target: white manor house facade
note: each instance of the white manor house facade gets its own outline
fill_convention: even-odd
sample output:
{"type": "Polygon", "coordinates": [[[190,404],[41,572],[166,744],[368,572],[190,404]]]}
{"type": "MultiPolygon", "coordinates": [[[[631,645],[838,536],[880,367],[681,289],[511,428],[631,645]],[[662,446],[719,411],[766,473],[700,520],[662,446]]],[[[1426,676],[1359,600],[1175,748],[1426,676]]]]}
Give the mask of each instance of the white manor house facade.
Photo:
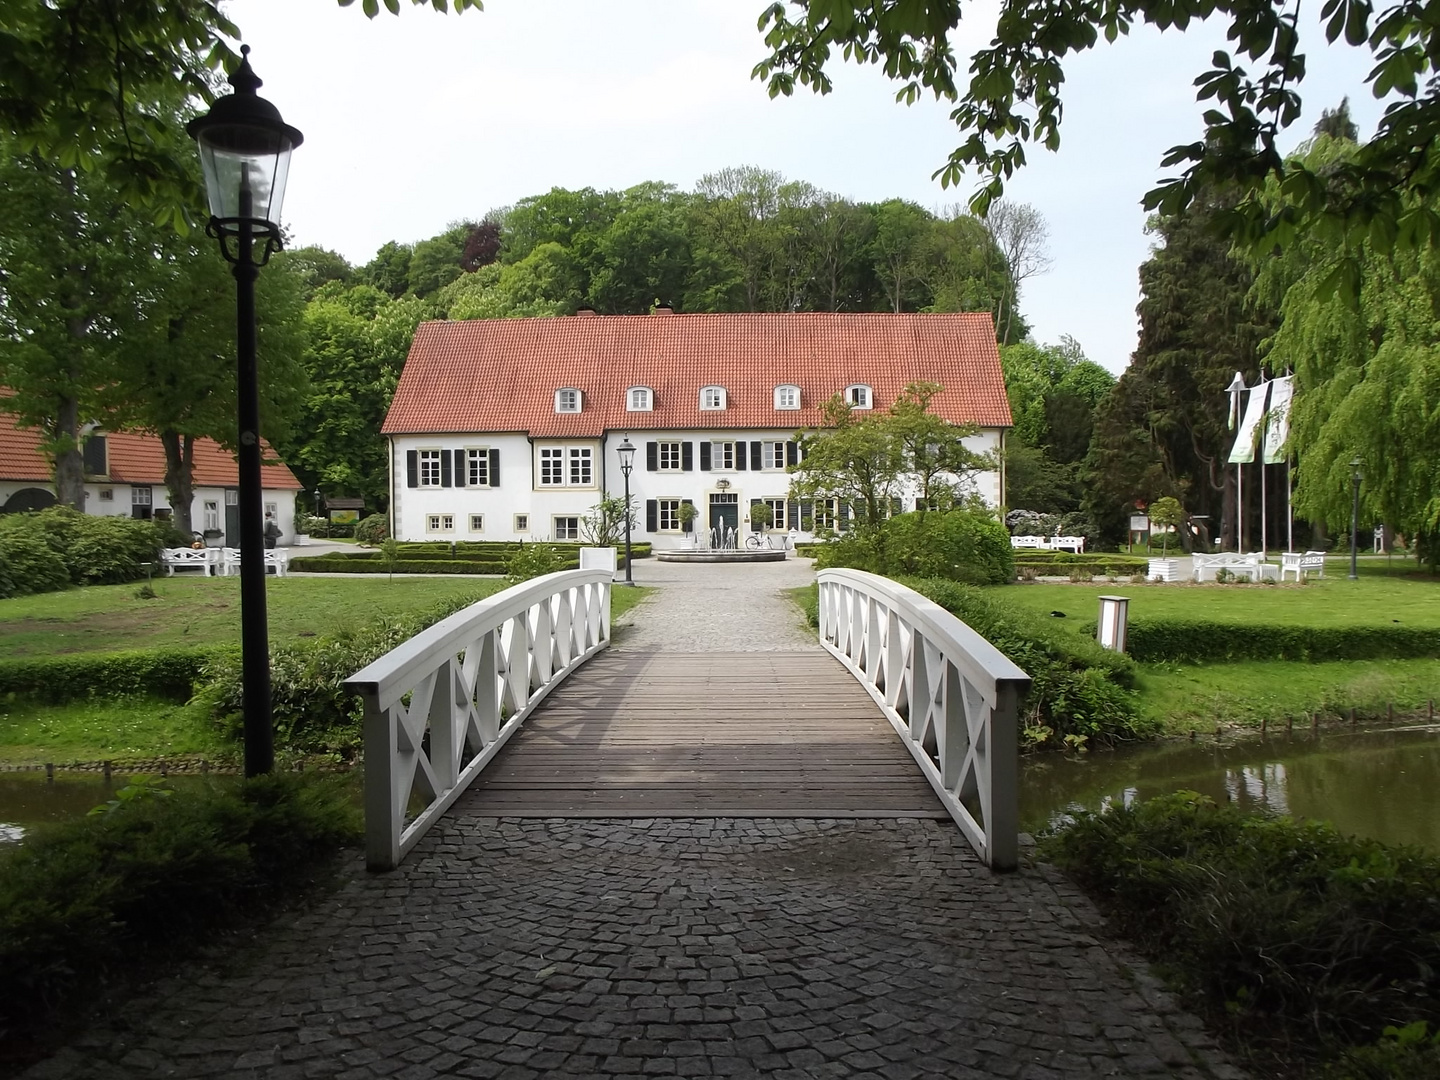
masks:
{"type": "MultiPolygon", "coordinates": [[[[797,463],[796,432],[823,424],[821,405],[839,393],[857,410],[888,410],[909,383],[928,381],[941,385],[929,408],[944,420],[980,429],[965,444],[1000,461],[1011,418],[990,314],[787,313],[673,314],[663,307],[650,316],[600,316],[586,310],[572,317],[429,322],[419,326],[383,428],[389,446],[390,502],[394,536],[402,540],[581,540],[581,521],[603,497],[624,494],[617,447],[628,438],[636,451],[629,489],[639,525],[632,537],[661,549],[689,546],[679,507],[693,503],[697,533],[750,530],[750,508],[759,501],[771,505],[774,529],[808,540],[820,529],[845,529],[849,507],[790,499],[788,466],[797,463]]],[[[993,506],[1003,504],[1003,470],[998,467],[977,477],[978,492],[993,506]]]]}

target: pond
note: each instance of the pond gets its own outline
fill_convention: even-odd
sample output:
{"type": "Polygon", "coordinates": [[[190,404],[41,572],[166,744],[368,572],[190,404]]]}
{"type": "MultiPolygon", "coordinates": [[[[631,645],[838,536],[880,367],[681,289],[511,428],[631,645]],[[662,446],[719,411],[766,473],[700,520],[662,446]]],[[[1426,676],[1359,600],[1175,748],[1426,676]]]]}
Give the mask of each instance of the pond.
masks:
{"type": "Polygon", "coordinates": [[[1099,809],[1106,805],[1188,789],[1247,808],[1264,808],[1298,817],[1327,820],[1343,832],[1398,843],[1418,845],[1440,855],[1440,813],[1434,798],[1440,787],[1440,724],[1350,731],[1301,732],[1226,745],[1210,741],[1156,744],[1077,755],[1032,755],[1021,763],[1021,828],[1037,832],[1072,808],[1099,809]]]}
{"type": "MultiPolygon", "coordinates": [[[[130,778],[116,775],[108,784],[100,774],[86,772],[66,773],[58,771],[53,782],[47,781],[44,773],[39,771],[0,773],[0,843],[19,841],[26,827],[80,817],[114,797],[114,792],[128,783],[130,778]]],[[[171,787],[180,788],[186,785],[205,782],[203,778],[190,776],[172,777],[167,781],[171,787]]]]}

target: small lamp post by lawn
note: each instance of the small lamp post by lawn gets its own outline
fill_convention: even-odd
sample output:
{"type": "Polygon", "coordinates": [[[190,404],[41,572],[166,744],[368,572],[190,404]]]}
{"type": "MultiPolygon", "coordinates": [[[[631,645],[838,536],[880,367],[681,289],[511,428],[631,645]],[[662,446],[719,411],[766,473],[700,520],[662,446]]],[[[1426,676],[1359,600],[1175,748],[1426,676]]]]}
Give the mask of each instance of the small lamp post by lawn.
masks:
{"type": "Polygon", "coordinates": [[[636,449],[629,441],[627,434],[617,450],[622,474],[624,478],[625,569],[625,584],[633,587],[631,544],[631,520],[629,479],[632,471],[636,449]]]}
{"type": "Polygon", "coordinates": [[[279,222],[291,151],[303,141],[300,131],[284,123],[276,107],[256,94],[261,82],[248,63],[249,46],[242,46],[242,62],[228,80],[235,92],[217,99],[208,113],[191,121],[186,131],[198,142],[211,216],[206,233],[218,241],[224,258],[232,264],[237,284],[237,388],[244,755],[244,775],[251,777],[272,771],[274,761],[267,628],[256,346],[255,283],[260,269],[281,246],[279,222]],[[255,241],[263,242],[257,261],[255,241]]]}
{"type": "Polygon", "coordinates": [[[1359,500],[1359,494],[1362,477],[1362,460],[1357,457],[1351,460],[1353,498],[1352,502],[1351,543],[1351,556],[1349,580],[1358,580],[1357,557],[1357,535],[1359,500]]]}

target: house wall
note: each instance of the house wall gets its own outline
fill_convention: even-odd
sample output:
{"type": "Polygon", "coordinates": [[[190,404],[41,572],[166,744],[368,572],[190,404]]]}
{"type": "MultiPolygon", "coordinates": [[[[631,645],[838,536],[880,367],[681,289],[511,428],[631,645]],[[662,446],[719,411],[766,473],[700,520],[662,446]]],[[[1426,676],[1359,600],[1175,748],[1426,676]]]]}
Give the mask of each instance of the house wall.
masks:
{"type": "MultiPolygon", "coordinates": [[[[616,449],[626,436],[613,432],[600,439],[532,439],[522,434],[473,435],[468,434],[390,436],[393,534],[400,540],[558,540],[556,518],[583,518],[606,494],[620,498],[625,487],[616,449]],[[543,486],[541,450],[589,449],[591,483],[576,485],[543,486]],[[499,486],[455,486],[455,450],[498,450],[499,486]],[[450,486],[410,486],[408,454],[423,451],[445,451],[451,455],[450,486]],[[481,514],[483,530],[472,530],[470,516],[481,514]],[[516,515],[524,515],[524,528],[516,528],[516,515]]],[[[751,469],[749,443],[783,443],[794,438],[793,428],[743,430],[652,430],[628,433],[637,450],[629,487],[638,517],[633,539],[652,542],[658,549],[683,547],[688,539],[679,529],[651,531],[647,526],[647,502],[664,499],[691,500],[698,510],[694,528],[707,531],[712,527],[711,495],[735,495],[740,532],[747,531],[751,500],[764,498],[787,499],[790,477],[783,467],[751,469]],[[690,443],[690,469],[673,470],[649,469],[647,443],[690,443]],[[747,444],[746,469],[720,467],[712,454],[711,469],[702,469],[701,443],[730,442],[747,444]]],[[[1001,475],[997,468],[978,477],[978,493],[993,506],[1001,504],[1001,475]]],[[[975,452],[997,452],[1003,430],[991,427],[964,441],[975,452]]],[[[912,509],[915,490],[905,492],[905,509],[912,509]]],[[[813,533],[799,530],[799,539],[810,539],[813,533]]]]}
{"type": "MultiPolygon", "coordinates": [[[[134,490],[145,485],[85,482],[85,513],[100,516],[134,517],[134,490]]],[[[273,505],[277,522],[283,533],[280,543],[285,546],[294,540],[294,491],[287,489],[264,489],[261,501],[268,507],[273,505]]],[[[196,487],[192,503],[192,525],[197,530],[205,529],[205,503],[215,502],[218,515],[218,527],[225,528],[225,501],[227,489],[222,487],[196,487]]],[[[54,492],[50,482],[0,480],[0,507],[15,492],[28,488],[40,488],[54,492]]],[[[171,509],[168,492],[163,484],[149,485],[151,512],[171,509]]]]}

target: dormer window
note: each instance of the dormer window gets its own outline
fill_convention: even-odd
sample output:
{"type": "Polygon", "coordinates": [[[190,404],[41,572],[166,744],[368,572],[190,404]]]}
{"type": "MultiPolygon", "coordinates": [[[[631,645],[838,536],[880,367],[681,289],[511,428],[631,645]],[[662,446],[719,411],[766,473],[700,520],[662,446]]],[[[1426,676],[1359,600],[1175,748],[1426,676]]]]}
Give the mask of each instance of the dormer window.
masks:
{"type": "Polygon", "coordinates": [[[774,391],[774,406],[776,410],[798,410],[800,406],[800,389],[793,385],[782,385],[776,387],[774,391]]]}
{"type": "Polygon", "coordinates": [[[627,411],[653,411],[653,396],[651,388],[641,387],[631,387],[627,393],[627,411]]]}
{"type": "Polygon", "coordinates": [[[846,389],[845,400],[852,409],[872,409],[872,393],[871,388],[865,385],[852,385],[846,389]]]}
{"type": "Polygon", "coordinates": [[[703,387],[700,393],[700,410],[722,410],[726,408],[726,392],[723,387],[713,386],[703,387]]]}
{"type": "Polygon", "coordinates": [[[560,413],[577,413],[581,411],[581,394],[579,390],[572,388],[563,388],[556,391],[555,398],[555,412],[560,413]]]}

